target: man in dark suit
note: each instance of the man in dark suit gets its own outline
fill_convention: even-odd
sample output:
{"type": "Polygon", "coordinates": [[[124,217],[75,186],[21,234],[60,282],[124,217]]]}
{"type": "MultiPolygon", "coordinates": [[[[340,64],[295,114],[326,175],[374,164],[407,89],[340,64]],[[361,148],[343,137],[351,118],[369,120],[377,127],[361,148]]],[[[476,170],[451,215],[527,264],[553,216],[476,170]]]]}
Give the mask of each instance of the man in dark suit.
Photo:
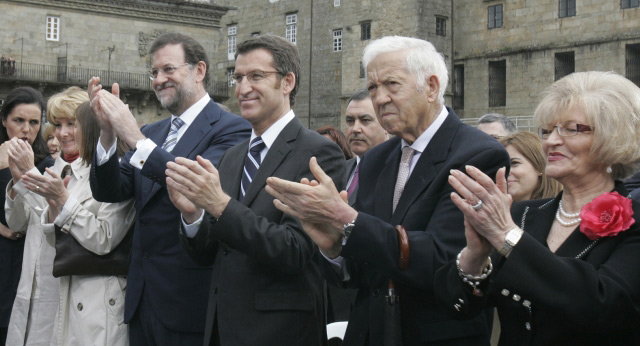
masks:
{"type": "Polygon", "coordinates": [[[343,346],[382,345],[385,337],[385,298],[389,278],[394,280],[400,300],[401,337],[405,346],[420,345],[489,345],[489,322],[484,314],[471,321],[453,321],[435,301],[434,272],[453,258],[465,244],[463,216],[450,199],[452,188],[448,183],[449,169],[461,169],[466,165],[474,165],[491,176],[509,163],[507,152],[494,139],[462,123],[451,109],[443,106],[448,76],[444,59],[428,41],[395,36],[374,41],[365,48],[363,60],[367,70],[368,86],[378,119],[384,128],[396,137],[369,150],[361,160],[358,198],[354,209],[343,201],[345,191],[339,193],[320,168],[311,162],[316,181],[304,184],[269,177],[267,191],[277,198],[276,205],[279,209],[300,218],[305,229],[326,257],[326,278],[336,283],[360,289],[351,315],[343,346]],[[403,225],[409,235],[410,262],[406,271],[399,268],[399,241],[394,225],[403,225]]]}
{"type": "Polygon", "coordinates": [[[181,210],[185,222],[182,236],[186,248],[196,261],[204,265],[214,264],[206,324],[205,345],[233,346],[238,345],[309,346],[326,344],[326,337],[321,259],[318,249],[302,228],[298,220],[276,209],[271,196],[264,191],[266,177],[274,176],[297,181],[313,177],[306,164],[312,156],[338,183],[344,173],[344,156],[338,146],[314,132],[304,128],[291,109],[299,83],[300,63],[296,46],[284,39],[273,35],[250,38],[237,46],[235,70],[236,93],[242,116],[252,124],[252,138],[232,148],[225,153],[217,170],[208,160],[198,157],[197,162],[180,158],[167,165],[167,185],[174,204],[181,210]]]}
{"type": "Polygon", "coordinates": [[[140,131],[133,116],[126,105],[117,98],[118,88],[114,83],[113,95],[101,89],[98,78],[94,77],[89,84],[92,107],[101,124],[101,135],[91,172],[91,186],[94,198],[104,202],[115,202],[134,198],[137,212],[133,245],[131,254],[125,308],[125,322],[129,324],[131,345],[201,345],[205,329],[206,305],[212,268],[196,264],[183,250],[176,232],[180,225],[180,214],[170,201],[165,184],[166,163],[178,157],[195,158],[198,154],[217,164],[225,150],[249,137],[250,125],[240,117],[221,110],[210,98],[205,89],[208,78],[208,59],[202,46],[190,36],[170,33],[160,36],[151,47],[153,88],[161,104],[173,114],[170,118],[146,126],[140,131]],[[133,149],[120,162],[114,153],[116,134],[133,149]]]}

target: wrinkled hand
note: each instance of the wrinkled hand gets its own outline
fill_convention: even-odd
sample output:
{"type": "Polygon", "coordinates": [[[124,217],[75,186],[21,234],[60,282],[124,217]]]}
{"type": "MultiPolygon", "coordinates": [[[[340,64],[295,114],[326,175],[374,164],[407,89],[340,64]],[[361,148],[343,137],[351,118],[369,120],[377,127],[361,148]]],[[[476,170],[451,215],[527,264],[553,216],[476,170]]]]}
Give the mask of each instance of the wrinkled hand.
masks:
{"type": "MultiPolygon", "coordinates": [[[[115,83],[112,88],[114,95],[105,90],[98,90],[98,86],[93,86],[91,93],[92,95],[91,105],[99,120],[101,125],[106,127],[101,129],[101,135],[112,137],[111,146],[117,135],[131,147],[135,149],[137,141],[146,138],[140,131],[136,120],[127,105],[119,99],[119,86],[115,83]],[[107,122],[111,125],[112,131],[107,130],[107,122]]],[[[97,82],[93,78],[90,82],[90,87],[97,82]]],[[[102,138],[103,147],[107,141],[102,138]]]]}
{"type": "Polygon", "coordinates": [[[312,157],[310,161],[310,169],[318,184],[309,184],[292,182],[274,177],[268,177],[266,191],[275,198],[274,203],[279,210],[296,217],[306,222],[322,224],[327,223],[333,227],[341,229],[344,224],[353,220],[357,214],[343,199],[337,190],[332,180],[321,168],[318,164],[316,158],[312,157]]]}
{"type": "Polygon", "coordinates": [[[512,198],[507,192],[507,184],[505,174],[506,170],[504,167],[498,170],[496,177],[497,185],[487,175],[475,167],[467,166],[466,170],[469,176],[457,170],[452,170],[448,181],[457,192],[451,193],[451,198],[454,203],[465,214],[465,219],[476,231],[490,242],[494,248],[498,249],[503,246],[505,233],[516,227],[510,213],[512,198]],[[480,199],[483,203],[482,207],[476,211],[472,208],[480,199]]]}
{"type": "Polygon", "coordinates": [[[48,176],[33,172],[27,172],[23,177],[23,182],[28,190],[44,197],[50,205],[50,213],[55,213],[56,217],[66,202],[69,196],[67,189],[68,183],[71,177],[69,176],[65,177],[64,182],[54,171],[49,168],[46,168],[46,172],[50,175],[48,176]]]}
{"type": "MultiPolygon", "coordinates": [[[[165,172],[167,177],[166,182],[168,187],[181,194],[197,207],[204,209],[215,218],[219,218],[222,213],[228,204],[231,198],[225,194],[221,187],[218,171],[210,161],[198,155],[197,162],[181,157],[177,157],[175,162],[168,162],[166,171],[165,172]]],[[[188,210],[188,205],[180,205],[188,210]]],[[[178,205],[175,206],[180,209],[178,205]]]]}
{"type": "Polygon", "coordinates": [[[15,184],[21,179],[23,175],[34,167],[34,154],[30,144],[22,140],[13,137],[10,141],[8,152],[9,167],[15,184]]]}
{"type": "Polygon", "coordinates": [[[10,140],[8,140],[1,144],[0,145],[0,169],[3,169],[9,167],[8,152],[10,144],[10,140]]]}

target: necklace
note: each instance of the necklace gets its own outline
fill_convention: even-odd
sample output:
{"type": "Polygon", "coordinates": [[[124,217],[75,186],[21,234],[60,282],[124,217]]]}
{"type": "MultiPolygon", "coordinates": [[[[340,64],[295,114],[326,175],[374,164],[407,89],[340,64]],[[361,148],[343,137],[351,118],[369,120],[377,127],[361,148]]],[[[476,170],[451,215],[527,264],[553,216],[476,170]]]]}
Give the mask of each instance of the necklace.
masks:
{"type": "Polygon", "coordinates": [[[558,210],[559,210],[561,215],[565,218],[572,219],[578,217],[580,214],[580,212],[570,214],[565,211],[562,206],[562,201],[559,201],[559,206],[558,210]]]}

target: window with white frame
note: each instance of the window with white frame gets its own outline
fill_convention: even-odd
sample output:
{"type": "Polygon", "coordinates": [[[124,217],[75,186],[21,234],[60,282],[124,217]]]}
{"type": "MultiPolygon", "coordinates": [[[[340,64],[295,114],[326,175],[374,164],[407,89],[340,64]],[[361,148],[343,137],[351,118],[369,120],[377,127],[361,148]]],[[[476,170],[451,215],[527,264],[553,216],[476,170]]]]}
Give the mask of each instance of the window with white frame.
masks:
{"type": "Polygon", "coordinates": [[[338,52],[342,51],[342,29],[338,29],[333,31],[333,50],[334,52],[338,52]]]}
{"type": "Polygon", "coordinates": [[[342,1],[339,0],[334,0],[334,7],[338,7],[340,6],[340,2],[342,1]]]}
{"type": "Polygon", "coordinates": [[[60,28],[60,17],[54,16],[47,16],[46,19],[46,40],[49,41],[59,41],[60,37],[59,38],[60,28]]]}
{"type": "Polygon", "coordinates": [[[233,25],[235,26],[229,26],[228,29],[228,59],[230,60],[234,60],[235,58],[236,49],[237,35],[237,26],[233,25]]]}
{"type": "Polygon", "coordinates": [[[235,68],[233,67],[227,69],[227,72],[228,86],[231,87],[235,85],[235,81],[233,77],[235,73],[235,68]]]}
{"type": "Polygon", "coordinates": [[[297,14],[293,13],[295,14],[290,14],[286,15],[286,39],[290,41],[291,43],[296,44],[297,40],[296,41],[297,23],[297,14]]]}

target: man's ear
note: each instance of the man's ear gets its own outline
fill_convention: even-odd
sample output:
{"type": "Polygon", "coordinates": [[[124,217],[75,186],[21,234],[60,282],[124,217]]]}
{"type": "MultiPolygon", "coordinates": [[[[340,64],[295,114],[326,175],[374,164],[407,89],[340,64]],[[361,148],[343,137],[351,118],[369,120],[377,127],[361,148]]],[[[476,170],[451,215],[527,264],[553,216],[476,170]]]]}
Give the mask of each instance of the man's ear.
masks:
{"type": "Polygon", "coordinates": [[[207,67],[204,61],[199,61],[194,67],[196,73],[195,77],[197,82],[201,82],[205,80],[204,79],[206,75],[206,71],[207,67]]]}
{"type": "Polygon", "coordinates": [[[434,75],[432,75],[426,80],[425,87],[425,92],[427,96],[429,101],[432,102],[437,101],[439,93],[440,85],[440,83],[438,77],[434,75]]]}
{"type": "Polygon", "coordinates": [[[284,93],[288,95],[292,92],[295,86],[296,80],[296,78],[293,72],[289,72],[281,78],[281,89],[282,87],[284,93]]]}

